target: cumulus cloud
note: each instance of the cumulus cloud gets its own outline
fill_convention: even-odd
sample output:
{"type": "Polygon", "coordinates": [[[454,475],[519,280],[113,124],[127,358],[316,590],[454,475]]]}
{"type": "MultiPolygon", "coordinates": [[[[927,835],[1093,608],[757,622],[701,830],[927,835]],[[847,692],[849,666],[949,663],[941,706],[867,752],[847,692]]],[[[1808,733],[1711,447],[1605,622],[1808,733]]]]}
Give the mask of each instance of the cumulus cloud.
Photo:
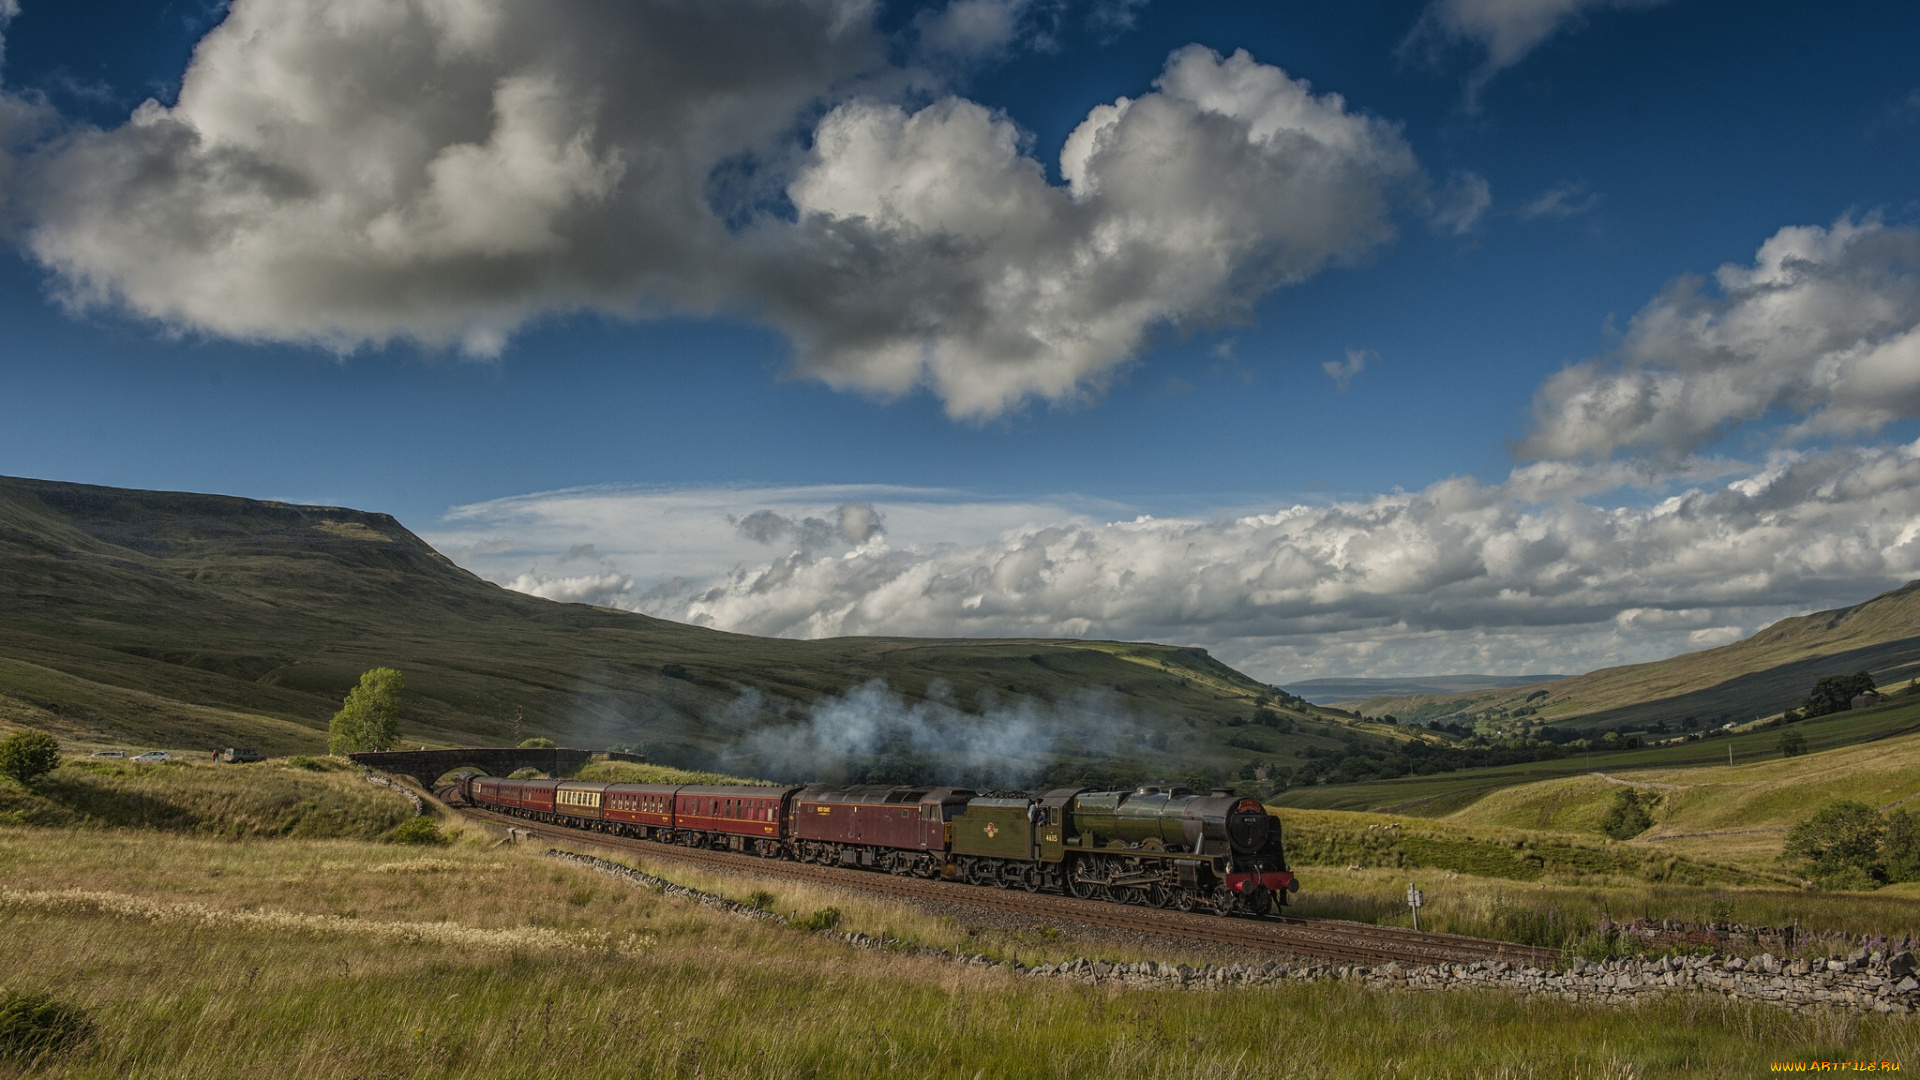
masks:
{"type": "Polygon", "coordinates": [[[939,91],[935,56],[985,56],[1017,37],[1029,6],[1019,0],[957,0],[917,24],[921,52],[902,67],[863,0],[721,0],[705,4],[508,0],[235,0],[226,19],[198,44],[174,105],[148,101],[115,129],[75,128],[19,158],[11,211],[33,256],[56,273],[70,305],[123,308],[175,331],[348,350],[402,339],[492,357],[530,319],[585,310],[627,316],[730,311],[769,321],[794,342],[796,367],[835,386],[890,396],[930,387],[956,416],[988,417],[1032,398],[1063,400],[1094,392],[1162,326],[1184,328],[1236,317],[1263,293],[1361,255],[1390,236],[1394,200],[1423,182],[1398,130],[1249,57],[1190,47],[1173,53],[1151,91],[1095,108],[1067,141],[1056,186],[1011,118],[939,91]]]}
{"type": "MultiPolygon", "coordinates": [[[[1324,674],[1583,670],[1723,643],[1789,614],[1853,601],[1920,574],[1920,445],[1780,452],[1767,462],[1646,504],[1604,503],[1575,494],[1619,481],[1611,465],[1596,480],[1565,464],[1548,474],[1527,466],[1498,486],[1458,478],[1412,493],[1214,518],[1098,517],[1065,505],[964,503],[933,492],[861,493],[888,516],[890,532],[861,545],[773,556],[752,541],[735,538],[736,563],[714,572],[667,575],[674,559],[644,554],[649,543],[685,543],[658,508],[672,498],[728,533],[727,492],[597,496],[593,514],[530,497],[515,513],[548,522],[551,549],[616,535],[631,553],[610,557],[638,577],[615,605],[690,623],[765,635],[1069,636],[1199,644],[1273,682],[1324,674]]],[[[484,536],[509,525],[499,508],[470,512],[466,520],[484,536]]],[[[762,491],[731,505],[772,501],[778,493],[762,491]]]]}
{"type": "Polygon", "coordinates": [[[1498,72],[1512,66],[1554,35],[1578,25],[1587,13],[1609,8],[1639,8],[1655,6],[1665,0],[1432,0],[1401,47],[1403,52],[1419,49],[1436,50],[1450,43],[1470,43],[1483,51],[1484,60],[1469,79],[1468,94],[1471,108],[1479,90],[1498,72]]]}
{"type": "Polygon", "coordinates": [[[615,570],[602,573],[566,576],[546,576],[530,572],[501,583],[508,589],[561,602],[582,603],[606,607],[621,607],[632,595],[632,578],[615,570]]]}
{"type": "Polygon", "coordinates": [[[1534,400],[1532,429],[1516,450],[1530,458],[1604,457],[1620,451],[1678,460],[1738,427],[1777,412],[1796,421],[1785,437],[1867,432],[1920,413],[1920,230],[1843,218],[1831,227],[1784,227],[1763,243],[1750,265],[1725,265],[1715,273],[1712,288],[1694,277],[1679,280],[1636,315],[1621,346],[1611,354],[1571,366],[1547,381],[1534,400]]]}
{"type": "Polygon", "coordinates": [[[799,347],[802,366],[833,385],[898,393],[930,384],[956,416],[991,416],[1030,396],[1064,400],[1098,384],[1138,350],[1155,325],[1201,325],[1235,316],[1262,293],[1361,254],[1390,235],[1391,195],[1418,176],[1412,153],[1391,125],[1349,112],[1338,95],[1321,95],[1242,51],[1226,57],[1190,46],[1172,55],[1153,93],[1097,107],[1068,137],[1059,160],[1066,187],[1052,186],[1010,120],[964,99],[946,98],[914,113],[889,103],[858,101],[836,108],[819,124],[813,153],[787,191],[800,216],[795,228],[777,230],[789,257],[764,286],[769,308],[799,347]]]}
{"type": "Polygon", "coordinates": [[[870,503],[843,503],[834,509],[831,520],[818,517],[790,518],[767,509],[757,510],[735,522],[740,535],[757,543],[767,545],[789,541],[800,550],[817,550],[838,542],[858,546],[886,531],[880,514],[870,503]]]}

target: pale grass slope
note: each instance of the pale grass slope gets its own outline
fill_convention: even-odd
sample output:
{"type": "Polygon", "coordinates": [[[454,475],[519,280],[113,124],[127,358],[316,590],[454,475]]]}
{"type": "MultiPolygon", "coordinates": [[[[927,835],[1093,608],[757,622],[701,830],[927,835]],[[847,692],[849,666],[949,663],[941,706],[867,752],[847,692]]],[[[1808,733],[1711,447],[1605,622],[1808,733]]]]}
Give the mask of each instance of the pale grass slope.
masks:
{"type": "MultiPolygon", "coordinates": [[[[1736,766],[1628,771],[1540,781],[1494,792],[1442,820],[1465,826],[1528,829],[1596,835],[1623,782],[1655,797],[1653,828],[1635,840],[1679,855],[1776,868],[1787,829],[1834,800],[1851,799],[1880,809],[1920,795],[1920,732],[1791,758],[1774,757],[1736,766]]],[[[1906,807],[1920,813],[1920,799],[1906,807]]]]}

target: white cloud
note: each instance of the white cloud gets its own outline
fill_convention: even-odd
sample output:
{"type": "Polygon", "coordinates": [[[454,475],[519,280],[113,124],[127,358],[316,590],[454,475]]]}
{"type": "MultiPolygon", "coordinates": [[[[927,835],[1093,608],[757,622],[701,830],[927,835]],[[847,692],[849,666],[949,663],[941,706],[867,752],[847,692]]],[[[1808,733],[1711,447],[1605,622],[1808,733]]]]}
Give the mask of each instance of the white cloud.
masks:
{"type": "Polygon", "coordinates": [[[1515,212],[1522,221],[1529,221],[1542,218],[1562,219],[1584,213],[1592,209],[1599,201],[1599,196],[1591,192],[1583,182],[1569,182],[1553,186],[1515,212]]]}
{"type": "Polygon", "coordinates": [[[963,61],[971,61],[1000,54],[1008,50],[1019,38],[1023,21],[1032,6],[1031,0],[951,0],[946,6],[936,11],[923,12],[915,21],[923,48],[941,56],[963,61]]]}
{"type": "Polygon", "coordinates": [[[1636,315],[1622,345],[1612,354],[1570,366],[1550,379],[1535,396],[1533,429],[1517,448],[1524,457],[1603,457],[1623,450],[1676,460],[1776,411],[1798,420],[1786,437],[1874,431],[1894,421],[1920,415],[1920,229],[1842,219],[1830,228],[1784,227],[1762,244],[1751,266],[1725,265],[1715,273],[1716,294],[1691,277],[1680,280],[1636,315]]]}
{"type": "Polygon", "coordinates": [[[1466,235],[1476,227],[1492,203],[1490,184],[1480,175],[1470,172],[1456,173],[1437,196],[1431,222],[1435,231],[1456,236],[1466,235]]]}
{"type": "MultiPolygon", "coordinates": [[[[769,321],[794,341],[799,369],[839,387],[891,395],[929,386],[956,416],[988,417],[1032,398],[1063,400],[1094,392],[1162,326],[1187,327],[1233,317],[1264,293],[1361,254],[1390,237],[1389,211],[1399,194],[1417,197],[1423,178],[1398,130],[1249,57],[1192,47],[1173,53],[1153,91],[1094,109],[1061,154],[1068,187],[1052,186],[1012,120],[959,97],[909,109],[939,89],[926,66],[897,66],[865,0],[549,5],[526,0],[239,0],[197,47],[174,106],[148,101],[115,130],[76,128],[21,158],[12,201],[28,250],[57,274],[70,305],[122,307],[174,331],[349,350],[401,339],[495,356],[518,327],[547,314],[589,310],[629,317],[731,310],[769,321]]],[[[1020,33],[1025,5],[1016,0],[957,0],[918,26],[925,59],[1000,50],[1020,33]]]]}
{"type": "Polygon", "coordinates": [[[1717,644],[1791,613],[1855,600],[1920,573],[1920,443],[1893,447],[1784,454],[1727,482],[1695,487],[1648,505],[1605,505],[1568,496],[1593,482],[1563,471],[1557,484],[1525,469],[1497,487],[1456,478],[1410,494],[1217,518],[1097,518],[1064,504],[959,504],[950,494],[878,490],[562,494],[473,507],[455,517],[480,536],[529,525],[552,553],[588,540],[637,580],[615,603],[663,617],[740,632],[795,637],[867,634],[1109,637],[1204,645],[1260,677],[1280,681],[1318,674],[1579,671],[1717,644]],[[851,496],[885,514],[888,532],[821,550],[792,548],[773,558],[731,523],[774,503],[785,518],[825,517],[851,496]],[[703,545],[711,536],[730,565],[669,577],[677,558],[649,550],[703,545]]]}
{"type": "Polygon", "coordinates": [[[1391,235],[1388,212],[1394,187],[1415,182],[1418,167],[1398,133],[1239,51],[1228,58],[1191,46],[1172,55],[1154,93],[1098,107],[1067,139],[1060,160],[1067,188],[1051,186],[1011,121],[969,101],[948,97],[913,114],[885,102],[854,102],[837,108],[818,125],[814,152],[788,190],[801,218],[794,232],[779,231],[792,259],[767,287],[769,310],[800,347],[802,366],[833,385],[897,393],[930,384],[956,416],[992,416],[1031,396],[1059,401],[1094,388],[1137,351],[1155,325],[1202,325],[1235,315],[1270,288],[1304,279],[1331,262],[1353,258],[1391,235]]]}
{"type": "Polygon", "coordinates": [[[1323,371],[1334,381],[1339,392],[1345,393],[1355,376],[1364,370],[1370,357],[1375,355],[1369,350],[1360,350],[1348,348],[1345,352],[1345,361],[1327,361],[1322,364],[1323,371]]]}
{"type": "Polygon", "coordinates": [[[1430,48],[1450,42],[1471,42],[1484,51],[1484,60],[1469,80],[1469,106],[1490,77],[1518,62],[1551,37],[1578,24],[1587,13],[1609,8],[1635,8],[1655,6],[1665,0],[1432,0],[1402,46],[1403,50],[1425,46],[1430,48]]]}

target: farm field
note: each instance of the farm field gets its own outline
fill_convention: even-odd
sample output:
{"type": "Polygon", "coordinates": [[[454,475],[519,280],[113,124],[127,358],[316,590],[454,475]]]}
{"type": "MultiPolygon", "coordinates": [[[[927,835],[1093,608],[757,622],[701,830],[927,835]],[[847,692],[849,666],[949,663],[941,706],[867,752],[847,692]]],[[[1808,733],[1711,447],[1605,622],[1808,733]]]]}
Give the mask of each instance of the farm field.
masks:
{"type": "MultiPolygon", "coordinates": [[[[1920,1029],[1911,1019],[1787,1011],[1714,999],[1673,999],[1621,1011],[1489,992],[1383,992],[1335,982],[1204,992],[1141,990],[1032,979],[927,955],[920,947],[1041,963],[1078,958],[1199,963],[1177,948],[1089,943],[1066,933],[976,927],[863,893],[619,855],[678,883],[904,943],[897,951],[858,950],[833,937],[736,917],[540,856],[539,845],[507,845],[447,815],[448,845],[412,847],[379,840],[411,807],[352,773],[277,761],[237,768],[193,761],[152,768],[68,762],[31,796],[11,788],[13,814],[31,797],[57,807],[85,798],[94,810],[59,827],[0,823],[0,930],[11,944],[6,989],[50,992],[87,1010],[94,1032],[84,1045],[31,1071],[34,1077],[372,1076],[623,1076],[655,1072],[714,1077],[960,1076],[1327,1077],[1359,1075],[1644,1077],[1752,1074],[1774,1059],[1915,1058],[1920,1029]],[[194,807],[133,829],[109,805],[194,807]],[[260,808],[308,806],[287,829],[260,808]]],[[[1526,880],[1472,872],[1428,877],[1430,928],[1522,938],[1549,920],[1584,925],[1595,913],[1694,915],[1713,897],[1733,896],[1741,917],[1760,921],[1787,912],[1862,932],[1896,932],[1917,906],[1903,894],[1810,894],[1750,876],[1709,886],[1644,881],[1633,854],[1614,871],[1549,869],[1526,880]]],[[[1303,854],[1299,913],[1404,923],[1404,867],[1334,865],[1341,846],[1382,835],[1379,816],[1294,810],[1287,818],[1303,854]]],[[[1543,851],[1564,837],[1538,830],[1432,823],[1449,834],[1476,838],[1459,850],[1511,858],[1515,839],[1543,851]]],[[[28,1075],[1,1061],[0,1077],[28,1075]]]]}
{"type": "MultiPolygon", "coordinates": [[[[1297,787],[1275,794],[1268,802],[1285,807],[1366,811],[1434,818],[1449,816],[1500,790],[1541,781],[1598,773],[1613,775],[1635,771],[1700,768],[1726,764],[1730,748],[1736,767],[1780,762],[1778,729],[1761,729],[1676,745],[1566,757],[1547,761],[1351,784],[1297,787]]],[[[1906,733],[1920,733],[1920,700],[1908,698],[1870,709],[1838,713],[1794,724],[1806,739],[1809,753],[1890,739],[1906,733]]]]}

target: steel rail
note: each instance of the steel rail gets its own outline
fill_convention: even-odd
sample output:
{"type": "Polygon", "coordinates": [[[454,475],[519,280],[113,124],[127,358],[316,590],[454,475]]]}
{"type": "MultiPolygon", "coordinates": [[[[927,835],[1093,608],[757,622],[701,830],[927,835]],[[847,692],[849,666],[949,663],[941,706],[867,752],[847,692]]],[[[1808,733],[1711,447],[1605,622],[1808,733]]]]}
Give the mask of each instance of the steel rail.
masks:
{"type": "Polygon", "coordinates": [[[1549,967],[1562,959],[1559,951],[1494,940],[1296,916],[1234,917],[1187,913],[901,876],[700,849],[559,826],[468,807],[454,809],[475,820],[512,827],[545,838],[629,851],[662,859],[806,881],[921,900],[936,899],[1010,913],[1348,963],[1438,964],[1495,961],[1549,967]]]}

